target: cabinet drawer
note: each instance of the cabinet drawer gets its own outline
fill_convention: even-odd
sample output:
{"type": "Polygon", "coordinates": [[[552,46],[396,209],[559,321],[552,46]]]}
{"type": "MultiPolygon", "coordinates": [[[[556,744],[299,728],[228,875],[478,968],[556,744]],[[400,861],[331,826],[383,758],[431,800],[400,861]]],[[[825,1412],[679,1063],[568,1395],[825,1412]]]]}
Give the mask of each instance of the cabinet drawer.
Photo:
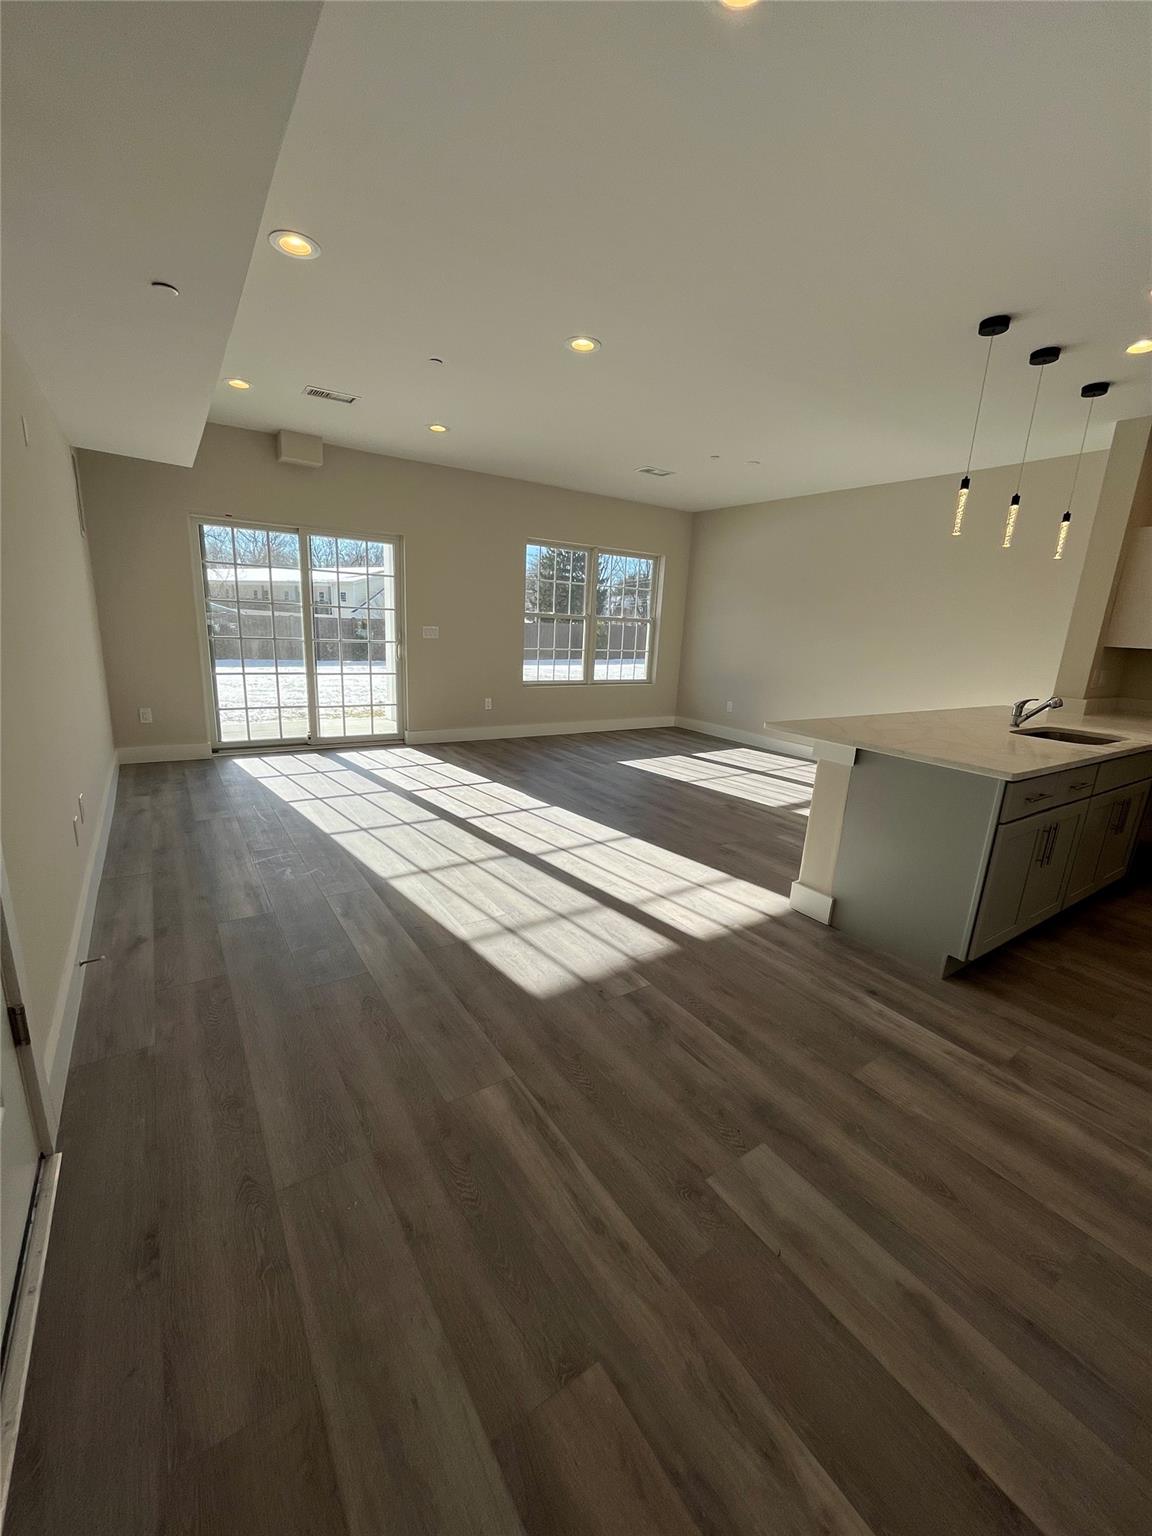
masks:
{"type": "Polygon", "coordinates": [[[1144,751],[1108,761],[1098,766],[1095,790],[1098,794],[1152,777],[1152,751],[1144,751]]]}
{"type": "Polygon", "coordinates": [[[1085,798],[1097,788],[1097,766],[1067,769],[1059,772],[1007,784],[999,817],[1001,822],[1011,821],[1085,798]]]}

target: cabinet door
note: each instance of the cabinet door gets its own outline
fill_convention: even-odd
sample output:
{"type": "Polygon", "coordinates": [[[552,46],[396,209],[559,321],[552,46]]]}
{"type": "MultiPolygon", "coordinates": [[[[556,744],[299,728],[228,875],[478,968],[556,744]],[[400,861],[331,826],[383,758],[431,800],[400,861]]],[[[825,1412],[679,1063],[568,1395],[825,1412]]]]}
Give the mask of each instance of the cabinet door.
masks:
{"type": "Polygon", "coordinates": [[[1042,838],[1038,854],[1029,867],[1019,915],[1019,928],[1024,929],[1042,921],[1060,911],[1063,906],[1070,868],[1073,862],[1086,812],[1085,806],[1081,805],[1063,810],[1046,819],[1050,829],[1042,838]]]}
{"type": "Polygon", "coordinates": [[[1061,909],[1062,897],[1086,808],[1081,804],[1000,826],[987,870],[968,959],[976,958],[1061,909]]]}
{"type": "Polygon", "coordinates": [[[1064,905],[1070,905],[1091,894],[1097,887],[1097,872],[1110,819],[1115,813],[1116,802],[1131,791],[1120,790],[1093,798],[1086,808],[1084,826],[1069,872],[1068,884],[1064,896],[1064,905]]]}
{"type": "Polygon", "coordinates": [[[1113,802],[1104,830],[1101,849],[1095,872],[1095,889],[1122,877],[1126,873],[1149,793],[1149,785],[1145,783],[1132,785],[1105,798],[1113,802]]]}
{"type": "Polygon", "coordinates": [[[988,867],[969,956],[973,958],[1009,939],[1018,929],[1020,912],[1030,871],[1040,856],[1054,822],[1054,817],[1032,817],[1025,820],[1003,825],[997,835],[988,867]]]}

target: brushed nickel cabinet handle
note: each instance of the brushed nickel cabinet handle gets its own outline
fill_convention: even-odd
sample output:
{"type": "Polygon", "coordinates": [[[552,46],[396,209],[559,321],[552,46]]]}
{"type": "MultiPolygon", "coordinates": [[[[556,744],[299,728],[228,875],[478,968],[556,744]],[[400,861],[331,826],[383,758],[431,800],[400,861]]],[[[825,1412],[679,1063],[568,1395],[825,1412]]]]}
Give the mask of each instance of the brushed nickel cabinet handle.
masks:
{"type": "Polygon", "coordinates": [[[1025,797],[1025,803],[1031,804],[1047,798],[1051,798],[1055,792],[1039,792],[1025,797]]]}
{"type": "Polygon", "coordinates": [[[1091,787],[1092,781],[1080,781],[1069,785],[1069,790],[1074,792],[1091,787]]]}

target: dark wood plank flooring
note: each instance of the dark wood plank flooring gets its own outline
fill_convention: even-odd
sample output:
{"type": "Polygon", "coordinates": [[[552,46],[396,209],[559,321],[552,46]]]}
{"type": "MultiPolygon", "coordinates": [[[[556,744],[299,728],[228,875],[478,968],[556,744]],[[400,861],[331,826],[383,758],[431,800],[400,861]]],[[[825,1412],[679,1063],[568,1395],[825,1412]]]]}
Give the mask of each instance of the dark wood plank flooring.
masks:
{"type": "Polygon", "coordinates": [[[788,911],[812,773],[809,765],[683,732],[657,731],[439,747],[277,755],[124,768],[92,946],[111,958],[89,973],[64,1113],[63,1171],[7,1522],[12,1536],[1045,1536],[1147,1536],[1152,1524],[1152,899],[1134,880],[946,982],[926,981],[788,911]]]}

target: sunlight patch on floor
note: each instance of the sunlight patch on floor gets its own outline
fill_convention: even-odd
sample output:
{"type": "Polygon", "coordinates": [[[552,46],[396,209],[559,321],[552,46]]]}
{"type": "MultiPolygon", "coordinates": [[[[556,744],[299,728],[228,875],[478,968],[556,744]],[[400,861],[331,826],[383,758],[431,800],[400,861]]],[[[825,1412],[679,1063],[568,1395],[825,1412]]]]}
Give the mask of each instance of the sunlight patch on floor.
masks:
{"type": "MultiPolygon", "coordinates": [[[[235,759],[253,778],[357,859],[373,875],[527,992],[544,997],[617,974],[677,948],[676,934],[709,940],[788,911],[787,899],[763,888],[411,748],[381,748],[340,753],[348,768],[334,766],[333,758],[310,752],[235,759]]],[[[718,764],[715,773],[731,779],[731,766],[718,764]]]]}
{"type": "Polygon", "coordinates": [[[809,810],[816,765],[802,760],[752,749],[734,748],[691,754],[677,754],[620,761],[620,765],[687,783],[774,809],[786,810],[793,814],[806,816],[809,810]]]}

